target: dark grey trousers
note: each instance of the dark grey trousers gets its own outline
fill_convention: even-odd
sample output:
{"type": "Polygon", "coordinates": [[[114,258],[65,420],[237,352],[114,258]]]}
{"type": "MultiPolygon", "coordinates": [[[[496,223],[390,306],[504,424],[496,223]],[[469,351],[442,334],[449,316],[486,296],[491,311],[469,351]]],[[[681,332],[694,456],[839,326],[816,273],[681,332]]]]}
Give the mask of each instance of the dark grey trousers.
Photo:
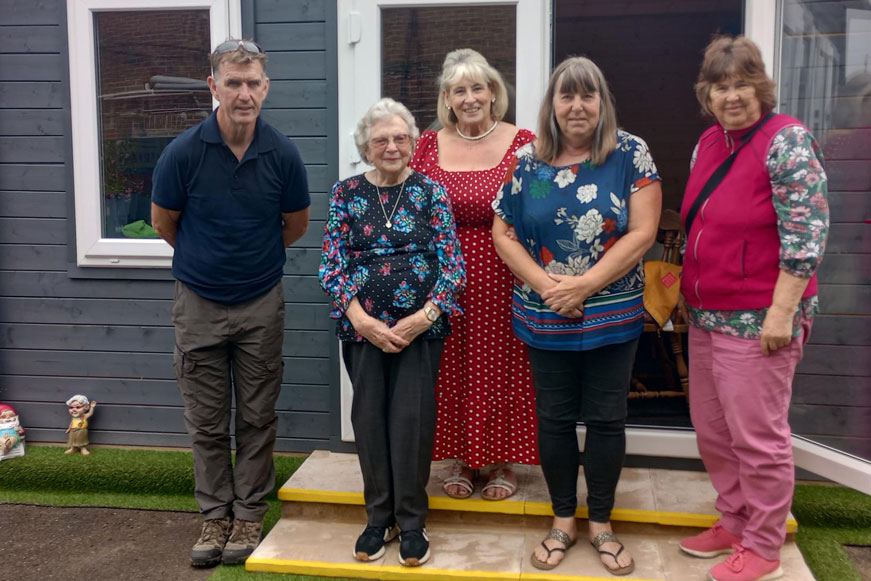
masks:
{"type": "Polygon", "coordinates": [[[263,498],[273,489],[275,476],[272,456],[277,424],[275,406],[282,379],[282,350],[285,307],[281,282],[261,296],[239,304],[227,306],[202,298],[182,283],[176,282],[172,316],[175,327],[174,369],[185,405],[185,424],[192,439],[195,481],[195,497],[205,520],[230,516],[251,521],[261,521],[269,506],[263,498]],[[236,465],[232,466],[230,430],[232,397],[235,391],[236,405],[235,427],[236,447],[236,465]]]}
{"type": "Polygon", "coordinates": [[[427,485],[433,449],[436,411],[435,387],[444,341],[417,339],[399,353],[388,354],[368,343],[343,342],[343,356],[354,390],[351,418],[364,482],[364,496],[369,526],[385,526],[398,525],[402,531],[424,528],[428,509],[427,485]]]}

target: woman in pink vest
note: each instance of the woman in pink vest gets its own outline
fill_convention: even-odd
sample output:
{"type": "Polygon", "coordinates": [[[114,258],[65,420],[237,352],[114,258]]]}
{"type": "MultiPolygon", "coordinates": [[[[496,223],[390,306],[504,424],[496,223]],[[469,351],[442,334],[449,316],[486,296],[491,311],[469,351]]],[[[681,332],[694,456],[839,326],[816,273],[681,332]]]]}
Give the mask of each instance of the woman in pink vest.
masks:
{"type": "Polygon", "coordinates": [[[700,453],[718,495],[719,522],[711,529],[681,542],[682,551],[704,559],[731,552],[729,557],[709,570],[709,581],[745,581],[781,578],[780,555],[794,484],[794,470],[788,414],[793,376],[818,308],[816,271],[823,254],[829,223],[825,176],[820,148],[808,130],[798,119],[775,113],[775,84],[766,74],[759,48],[742,36],[717,38],[707,47],[695,91],[703,111],[717,122],[702,135],[695,149],[681,213],[688,236],[681,285],[689,316],[690,408],[700,453]]]}

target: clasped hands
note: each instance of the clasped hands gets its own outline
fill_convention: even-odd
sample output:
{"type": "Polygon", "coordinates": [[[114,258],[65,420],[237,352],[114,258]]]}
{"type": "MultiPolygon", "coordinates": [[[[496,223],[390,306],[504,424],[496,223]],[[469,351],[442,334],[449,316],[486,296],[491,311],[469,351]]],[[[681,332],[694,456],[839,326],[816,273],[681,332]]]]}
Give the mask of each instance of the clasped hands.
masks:
{"type": "Polygon", "coordinates": [[[352,322],[355,328],[366,340],[386,353],[398,353],[406,347],[419,335],[429,329],[431,325],[423,311],[419,310],[399,320],[391,327],[382,321],[368,314],[356,323],[352,322]]]}
{"type": "Polygon", "coordinates": [[[548,307],[561,316],[569,318],[582,318],[584,311],[584,302],[593,293],[587,287],[586,282],[582,276],[574,275],[563,275],[551,273],[547,273],[548,279],[552,282],[549,286],[539,293],[542,299],[548,307]]]}

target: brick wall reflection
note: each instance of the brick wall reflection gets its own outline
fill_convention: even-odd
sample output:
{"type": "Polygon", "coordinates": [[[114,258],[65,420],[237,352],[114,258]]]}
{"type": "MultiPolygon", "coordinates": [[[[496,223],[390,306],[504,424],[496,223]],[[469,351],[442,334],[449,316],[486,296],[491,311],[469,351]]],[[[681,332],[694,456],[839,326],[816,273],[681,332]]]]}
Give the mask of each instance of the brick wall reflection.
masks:
{"type": "MultiPolygon", "coordinates": [[[[411,110],[421,130],[426,129],[436,118],[437,82],[446,53],[458,48],[471,48],[480,52],[503,76],[506,82],[513,87],[515,81],[516,19],[514,6],[479,6],[475,7],[391,8],[382,10],[382,67],[383,95],[399,100],[411,110]]],[[[513,103],[507,118],[513,120],[513,103]]]]}

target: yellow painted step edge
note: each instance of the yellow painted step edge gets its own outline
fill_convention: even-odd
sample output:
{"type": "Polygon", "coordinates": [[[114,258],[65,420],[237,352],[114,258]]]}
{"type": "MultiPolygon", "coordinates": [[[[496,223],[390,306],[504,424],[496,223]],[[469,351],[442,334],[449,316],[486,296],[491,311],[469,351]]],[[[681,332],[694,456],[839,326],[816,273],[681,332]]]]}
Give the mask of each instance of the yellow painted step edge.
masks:
{"type": "MultiPolygon", "coordinates": [[[[453,510],[459,512],[488,512],[504,514],[546,516],[552,516],[551,504],[546,502],[496,502],[477,499],[467,499],[461,500],[434,496],[429,498],[431,510],[453,510]]],[[[672,526],[710,527],[718,521],[718,515],[615,508],[612,513],[612,521],[651,523],[672,526]]],[[[280,488],[277,496],[281,501],[316,502],[334,504],[365,505],[362,493],[285,488],[280,488]]],[[[786,533],[794,533],[798,530],[797,521],[793,518],[789,518],[786,523],[786,533]]],[[[577,518],[588,518],[587,507],[579,507],[576,512],[577,518]]]]}
{"type": "Polygon", "coordinates": [[[434,581],[441,579],[468,579],[478,581],[517,581],[521,579],[520,573],[501,573],[485,571],[462,571],[431,568],[426,566],[412,568],[399,565],[385,565],[377,563],[368,564],[360,563],[336,563],[282,559],[273,559],[249,557],[245,566],[246,571],[259,572],[290,573],[300,575],[325,576],[332,577],[342,576],[355,578],[395,580],[411,580],[434,581]]]}
{"type": "MultiPolygon", "coordinates": [[[[399,581],[407,580],[434,581],[446,579],[489,581],[613,581],[615,577],[568,575],[541,572],[503,573],[484,571],[462,571],[431,568],[426,566],[411,568],[393,565],[341,563],[248,557],[245,567],[246,571],[255,572],[290,573],[298,575],[337,577],[341,576],[345,577],[399,581]]],[[[654,581],[649,579],[620,577],[624,581],[654,581]]]]}
{"type": "Polygon", "coordinates": [[[284,501],[290,501],[316,503],[363,505],[365,504],[363,494],[355,492],[332,491],[285,488],[280,488],[278,492],[278,499],[284,501]]]}

